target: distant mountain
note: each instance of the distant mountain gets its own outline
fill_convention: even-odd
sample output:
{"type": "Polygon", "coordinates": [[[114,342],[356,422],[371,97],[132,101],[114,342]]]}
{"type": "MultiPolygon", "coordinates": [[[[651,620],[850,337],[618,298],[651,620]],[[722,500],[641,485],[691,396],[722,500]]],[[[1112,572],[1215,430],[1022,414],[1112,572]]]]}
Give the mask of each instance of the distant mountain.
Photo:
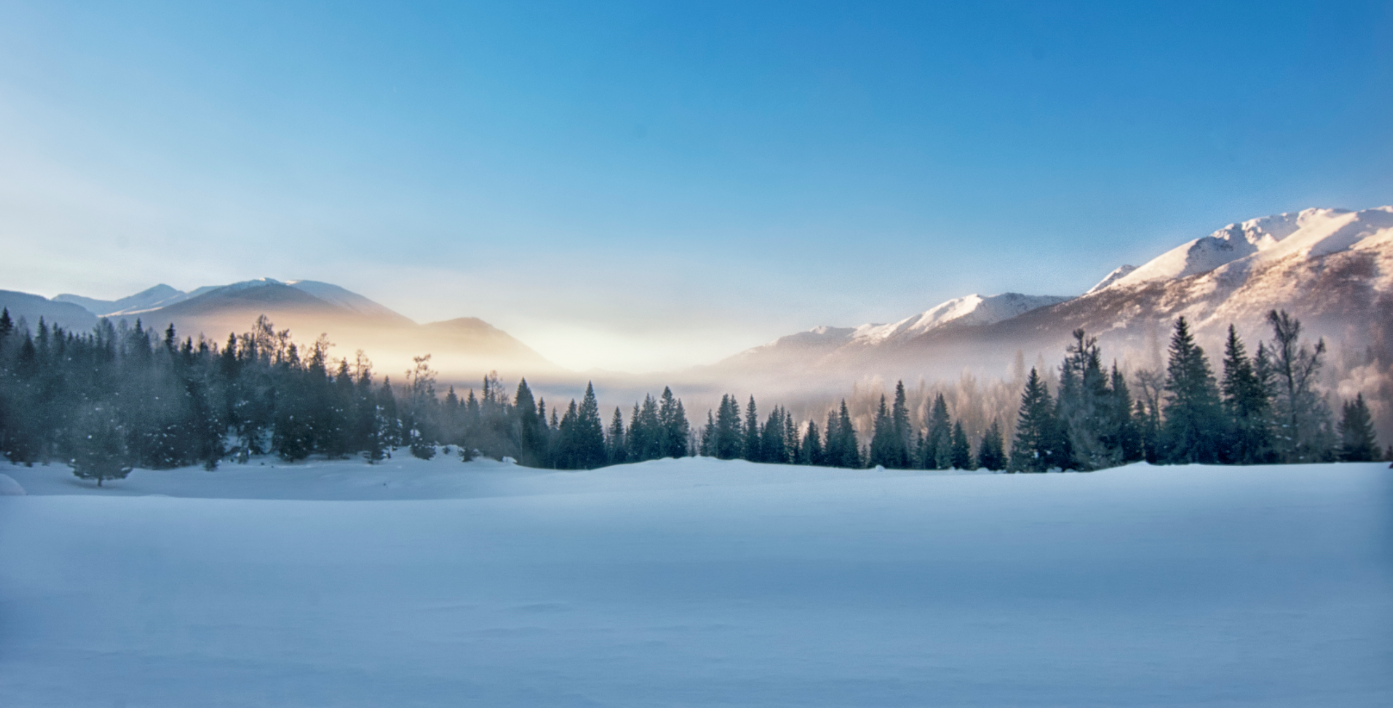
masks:
{"type": "Polygon", "coordinates": [[[1270,336],[1262,319],[1270,309],[1285,309],[1302,320],[1310,337],[1324,336],[1353,352],[1372,346],[1393,350],[1393,206],[1361,211],[1314,209],[1239,222],[1179,246],[1138,267],[1120,266],[1084,295],[1072,299],[1014,295],[959,298],[893,324],[816,328],[737,354],[710,368],[709,375],[729,380],[780,381],[787,388],[812,385],[813,381],[855,381],[867,378],[954,379],[965,369],[993,376],[1040,358],[1051,364],[1061,357],[1071,331],[1080,327],[1099,338],[1107,357],[1127,358],[1137,365],[1160,366],[1174,319],[1186,315],[1212,357],[1220,355],[1218,340],[1231,322],[1253,344],[1270,336]]]}
{"type": "Polygon", "coordinates": [[[40,315],[71,329],[90,329],[101,315],[115,320],[142,321],[145,326],[161,330],[172,324],[180,336],[204,337],[223,344],[229,334],[248,331],[259,316],[265,315],[278,330],[289,329],[295,340],[308,343],[324,333],[336,346],[330,356],[352,358],[360,348],[375,361],[379,373],[390,375],[409,369],[413,357],[430,354],[433,367],[447,380],[474,381],[495,368],[506,375],[540,375],[565,373],[510,335],[476,318],[463,318],[422,325],[374,301],[336,285],[314,281],[280,281],[264,278],[219,286],[207,286],[185,293],[163,284],[120,300],[105,301],[68,294],[50,300],[36,295],[0,291],[0,305],[9,305],[13,317],[25,316],[32,328],[40,315]]]}
{"type": "Polygon", "coordinates": [[[31,331],[36,329],[41,318],[48,324],[56,324],[66,329],[76,331],[87,331],[96,325],[98,318],[86,309],[70,302],[60,302],[37,295],[14,291],[0,290],[0,307],[8,311],[13,321],[17,322],[22,318],[31,331]]]}
{"type": "Polygon", "coordinates": [[[1007,320],[1033,310],[1064,302],[1070,298],[1059,296],[1033,296],[1014,293],[986,297],[974,294],[947,301],[922,312],[889,324],[865,324],[857,327],[843,328],[824,326],[780,338],[771,343],[742,352],[716,365],[717,368],[783,368],[790,365],[790,359],[799,360],[802,366],[817,366],[828,362],[823,359],[840,360],[869,356],[874,357],[876,352],[900,348],[932,332],[984,326],[1007,320]]]}
{"type": "Polygon", "coordinates": [[[98,317],[128,311],[144,310],[172,304],[189,296],[185,293],[165,284],[160,284],[139,293],[113,301],[106,301],[70,294],[60,294],[52,299],[56,302],[68,302],[82,307],[98,317]]]}

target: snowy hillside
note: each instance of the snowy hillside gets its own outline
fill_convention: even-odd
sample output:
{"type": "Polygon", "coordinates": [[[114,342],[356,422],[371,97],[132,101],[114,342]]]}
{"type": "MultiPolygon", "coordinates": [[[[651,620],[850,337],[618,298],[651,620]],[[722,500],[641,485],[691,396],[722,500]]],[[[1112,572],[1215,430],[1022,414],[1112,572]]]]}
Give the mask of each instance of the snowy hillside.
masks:
{"type": "Polygon", "coordinates": [[[806,331],[782,337],[768,344],[745,351],[730,358],[723,364],[739,364],[769,357],[823,355],[845,347],[864,349],[906,343],[924,334],[950,327],[987,325],[1006,320],[1035,309],[1063,302],[1070,298],[1055,296],[1033,296],[1016,293],[1005,293],[994,296],[969,295],[944,302],[926,311],[889,324],[864,324],[857,327],[838,327],[822,326],[806,331]]]}
{"type": "Polygon", "coordinates": [[[1393,206],[1357,212],[1340,209],[1307,209],[1297,213],[1287,213],[1231,224],[1209,235],[1178,246],[1109,284],[1113,287],[1129,287],[1151,282],[1174,280],[1209,272],[1237,261],[1246,261],[1250,264],[1273,261],[1292,254],[1304,257],[1321,256],[1348,249],[1363,238],[1393,227],[1393,206]]]}
{"type": "Polygon", "coordinates": [[[441,458],[370,467],[354,462],[135,473],[101,491],[73,480],[62,467],[0,468],[31,492],[0,499],[0,705],[34,707],[243,705],[734,706],[1385,706],[1393,701],[1393,560],[1387,542],[1393,486],[1386,464],[1237,468],[1136,466],[1090,474],[956,476],[795,468],[685,458],[566,474],[441,458]]]}
{"type": "Polygon", "coordinates": [[[1015,293],[1005,293],[1000,295],[985,297],[974,294],[947,301],[924,312],[887,325],[864,325],[856,329],[850,341],[865,346],[907,341],[930,331],[951,325],[956,326],[987,325],[1006,320],[1032,310],[1065,301],[1070,298],[1057,296],[1032,296],[1015,293]]]}

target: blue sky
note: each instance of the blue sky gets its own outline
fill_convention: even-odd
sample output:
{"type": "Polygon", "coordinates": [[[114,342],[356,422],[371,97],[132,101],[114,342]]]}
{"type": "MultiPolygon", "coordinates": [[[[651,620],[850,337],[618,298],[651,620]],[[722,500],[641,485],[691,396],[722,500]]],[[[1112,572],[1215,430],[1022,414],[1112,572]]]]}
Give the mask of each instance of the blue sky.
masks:
{"type": "Polygon", "coordinates": [[[0,240],[7,255],[1,288],[116,298],[162,281],[183,289],[262,276],[330,280],[423,321],[474,314],[510,332],[561,364],[649,371],[704,362],[803,328],[894,320],[966,293],[1077,294],[1123,262],[1137,263],[1229,222],[1312,206],[1372,207],[1393,201],[1393,3],[689,3],[178,3],[0,3],[0,240]]]}

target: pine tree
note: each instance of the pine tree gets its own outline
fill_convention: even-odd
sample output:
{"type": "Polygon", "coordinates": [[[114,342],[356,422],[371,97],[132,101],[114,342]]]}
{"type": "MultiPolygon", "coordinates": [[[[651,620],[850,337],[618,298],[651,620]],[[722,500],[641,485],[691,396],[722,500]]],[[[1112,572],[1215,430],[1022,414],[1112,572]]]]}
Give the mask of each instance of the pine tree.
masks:
{"type": "Polygon", "coordinates": [[[741,423],[739,407],[733,396],[724,394],[716,416],[714,452],[717,458],[726,460],[740,458],[742,450],[741,423]]]}
{"type": "Polygon", "coordinates": [[[936,397],[932,405],[926,434],[922,444],[920,465],[922,469],[948,469],[951,465],[951,422],[944,397],[940,392],[936,397]]]}
{"type": "Polygon", "coordinates": [[[874,421],[869,462],[871,466],[882,466],[888,468],[896,468],[901,461],[902,451],[894,421],[887,406],[885,396],[881,395],[879,405],[874,421]]]}
{"type": "Polygon", "coordinates": [[[681,400],[676,398],[669,387],[664,387],[657,413],[657,421],[659,428],[657,457],[681,458],[689,455],[688,442],[690,435],[690,427],[681,400]]]}
{"type": "Polygon", "coordinates": [[[969,442],[960,422],[955,420],[951,434],[950,455],[952,469],[966,470],[972,467],[972,456],[969,442]]]}
{"type": "Polygon", "coordinates": [[[651,395],[646,395],[641,407],[636,404],[629,432],[629,457],[631,461],[645,461],[663,458],[665,432],[658,405],[651,395]]]}
{"type": "Polygon", "coordinates": [[[610,464],[624,464],[627,460],[628,451],[625,439],[625,431],[622,413],[620,409],[616,406],[608,432],[606,443],[607,451],[610,464]]]}
{"type": "Polygon", "coordinates": [[[1104,442],[1109,448],[1117,451],[1123,464],[1143,460],[1144,450],[1140,426],[1134,412],[1134,404],[1125,378],[1114,361],[1111,371],[1106,413],[1104,442]]]}
{"type": "Polygon", "coordinates": [[[743,451],[743,459],[753,462],[761,462],[765,460],[762,449],[762,438],[755,400],[751,395],[745,414],[745,424],[742,447],[743,451]]]}
{"type": "Polygon", "coordinates": [[[84,479],[96,479],[99,488],[106,479],[124,479],[132,470],[123,429],[118,417],[118,413],[109,406],[99,404],[89,406],[81,417],[73,447],[74,453],[69,462],[75,476],[84,479]]]}
{"type": "Polygon", "coordinates": [[[1208,361],[1201,347],[1196,344],[1184,317],[1179,317],[1170,345],[1165,388],[1168,394],[1162,431],[1167,461],[1176,464],[1218,462],[1222,438],[1223,422],[1217,385],[1208,361]]]}
{"type": "Polygon", "coordinates": [[[976,467],[980,469],[986,469],[992,471],[999,471],[1005,469],[1006,465],[1003,436],[997,421],[993,420],[991,424],[983,436],[978,448],[976,467]]]}
{"type": "Polygon", "coordinates": [[[770,413],[766,422],[761,429],[761,439],[760,444],[763,462],[769,463],[784,464],[788,462],[788,451],[785,438],[784,410],[777,406],[770,413]]]}
{"type": "Polygon", "coordinates": [[[1377,461],[1381,455],[1377,444],[1371,415],[1361,393],[1357,395],[1356,400],[1343,404],[1342,417],[1338,428],[1340,443],[1338,456],[1341,461],[1352,462],[1377,461]]]}
{"type": "Polygon", "coordinates": [[[1101,354],[1094,338],[1087,336],[1083,329],[1073,330],[1074,342],[1068,346],[1061,369],[1055,416],[1059,427],[1059,465],[1066,469],[1094,470],[1119,465],[1124,458],[1119,439],[1115,441],[1112,394],[1108,387],[1109,381],[1101,366],[1101,354]]]}
{"type": "Polygon", "coordinates": [[[716,427],[714,416],[708,409],[708,421],[701,435],[699,450],[700,455],[706,457],[715,457],[716,427]]]}
{"type": "Polygon", "coordinates": [[[785,430],[784,435],[784,441],[787,449],[785,461],[790,464],[799,464],[798,460],[801,447],[801,442],[798,432],[798,428],[792,417],[785,408],[783,418],[784,426],[785,430]]]}
{"type": "Polygon", "coordinates": [[[799,464],[821,466],[825,464],[821,441],[815,421],[809,421],[807,430],[802,439],[802,443],[799,454],[799,464]]]}
{"type": "Polygon", "coordinates": [[[513,409],[515,413],[520,452],[519,462],[525,465],[534,466],[540,465],[546,456],[545,423],[545,413],[539,413],[534,402],[534,396],[525,379],[521,378],[514,399],[513,409]]]}
{"type": "Polygon", "coordinates": [[[1227,462],[1238,464],[1254,464],[1270,461],[1272,453],[1272,440],[1270,422],[1271,406],[1267,387],[1262,380],[1253,362],[1246,354],[1246,350],[1233,325],[1229,326],[1223,363],[1224,374],[1221,389],[1223,410],[1227,419],[1226,433],[1227,441],[1222,459],[1227,462]]]}
{"type": "Polygon", "coordinates": [[[598,406],[592,383],[588,383],[586,391],[579,406],[576,427],[576,459],[579,466],[585,469],[593,469],[604,465],[607,457],[604,444],[603,424],[598,410],[598,406]]]}
{"type": "Polygon", "coordinates": [[[895,436],[896,446],[894,452],[894,464],[885,466],[900,469],[907,469],[913,466],[912,452],[913,448],[912,430],[905,391],[902,381],[897,381],[894,401],[891,408],[891,419],[895,436]]]}
{"type": "Polygon", "coordinates": [[[855,428],[851,420],[844,398],[834,418],[829,415],[828,440],[824,448],[825,459],[830,466],[849,468],[859,468],[863,466],[855,428]]]}
{"type": "Polygon", "coordinates": [[[1044,472],[1053,467],[1059,454],[1054,416],[1054,403],[1037,370],[1032,368],[1024,390],[1016,428],[1016,435],[1010,455],[1009,470],[1013,472],[1044,472]]]}

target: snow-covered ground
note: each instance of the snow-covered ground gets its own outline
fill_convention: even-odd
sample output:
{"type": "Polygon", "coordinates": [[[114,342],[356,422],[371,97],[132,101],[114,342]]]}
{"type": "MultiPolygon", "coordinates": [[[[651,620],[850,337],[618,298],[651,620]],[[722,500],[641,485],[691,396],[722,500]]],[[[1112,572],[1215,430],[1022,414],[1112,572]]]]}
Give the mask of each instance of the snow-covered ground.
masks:
{"type": "Polygon", "coordinates": [[[540,472],[498,463],[397,459],[376,467],[357,462],[229,465],[217,470],[142,471],[99,490],[58,467],[0,467],[29,494],[0,497],[0,706],[1186,706],[1393,706],[1393,472],[1386,463],[1245,468],[1136,466],[1090,474],[958,475],[792,468],[698,459],[669,460],[583,472],[540,472]]]}

